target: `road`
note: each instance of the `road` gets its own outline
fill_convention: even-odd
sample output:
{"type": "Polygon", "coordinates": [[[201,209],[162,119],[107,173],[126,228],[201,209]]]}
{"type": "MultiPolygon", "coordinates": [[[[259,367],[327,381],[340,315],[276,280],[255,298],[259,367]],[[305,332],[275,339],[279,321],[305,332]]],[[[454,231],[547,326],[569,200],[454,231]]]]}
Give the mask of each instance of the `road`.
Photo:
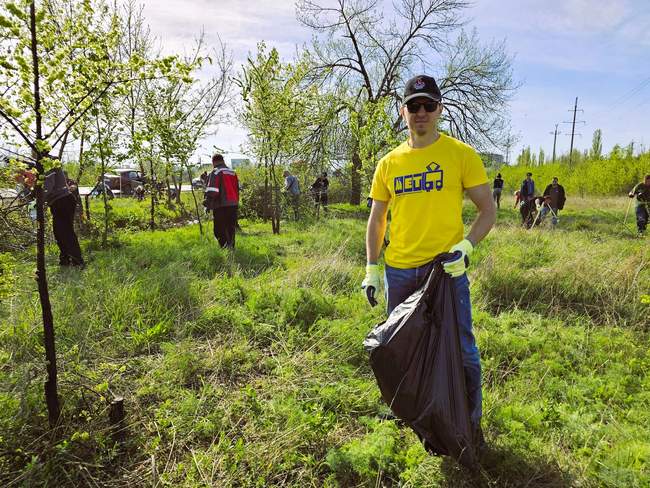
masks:
{"type": "MultiPolygon", "coordinates": [[[[6,189],[0,189],[0,200],[5,199],[12,199],[16,197],[17,193],[15,189],[4,188],[6,189]]],[[[87,186],[80,186],[79,191],[81,196],[85,196],[91,193],[93,187],[87,186]]],[[[191,185],[187,184],[181,186],[181,192],[187,192],[191,191],[191,185]]],[[[119,190],[113,190],[114,195],[119,195],[119,190]]]]}

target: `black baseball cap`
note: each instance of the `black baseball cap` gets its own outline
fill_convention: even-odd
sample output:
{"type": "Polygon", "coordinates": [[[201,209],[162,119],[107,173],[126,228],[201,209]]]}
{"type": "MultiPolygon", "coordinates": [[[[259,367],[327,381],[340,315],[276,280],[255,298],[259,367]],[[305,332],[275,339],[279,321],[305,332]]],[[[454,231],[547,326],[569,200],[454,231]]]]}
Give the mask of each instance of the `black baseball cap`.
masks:
{"type": "Polygon", "coordinates": [[[405,104],[411,100],[420,97],[426,97],[439,102],[442,98],[441,93],[434,78],[426,75],[418,75],[408,80],[405,86],[402,103],[405,104]]]}

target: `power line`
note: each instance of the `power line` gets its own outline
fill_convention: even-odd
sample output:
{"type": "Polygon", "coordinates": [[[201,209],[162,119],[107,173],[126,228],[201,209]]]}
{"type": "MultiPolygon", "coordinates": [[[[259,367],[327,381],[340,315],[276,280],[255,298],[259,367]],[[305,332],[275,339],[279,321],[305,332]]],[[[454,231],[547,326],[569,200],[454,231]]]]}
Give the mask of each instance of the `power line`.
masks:
{"type": "Polygon", "coordinates": [[[607,100],[607,107],[604,109],[597,112],[592,116],[595,118],[597,118],[606,113],[611,114],[611,112],[616,110],[622,107],[626,103],[641,93],[646,87],[650,85],[650,77],[642,80],[641,82],[625,93],[621,95],[616,99],[612,100],[611,101],[607,100]]]}
{"type": "Polygon", "coordinates": [[[557,135],[561,134],[558,130],[559,123],[555,125],[555,131],[548,133],[554,135],[553,151],[552,162],[555,163],[556,155],[556,145],[557,135]]]}
{"type": "Polygon", "coordinates": [[[576,116],[577,112],[583,112],[585,111],[577,108],[578,101],[578,97],[576,97],[574,106],[573,110],[568,110],[573,112],[573,122],[568,122],[566,121],[562,123],[572,124],[571,134],[571,139],[569,157],[569,165],[573,164],[572,163],[573,148],[574,138],[575,135],[582,136],[580,133],[575,133],[575,124],[580,123],[585,124],[585,121],[576,121],[576,116]]]}

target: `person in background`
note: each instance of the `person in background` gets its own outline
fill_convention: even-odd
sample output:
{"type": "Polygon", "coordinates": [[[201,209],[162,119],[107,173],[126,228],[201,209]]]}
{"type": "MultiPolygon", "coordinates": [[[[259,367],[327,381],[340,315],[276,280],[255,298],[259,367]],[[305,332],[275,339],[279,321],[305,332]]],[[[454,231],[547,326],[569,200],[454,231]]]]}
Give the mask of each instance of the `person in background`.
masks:
{"type": "MultiPolygon", "coordinates": [[[[57,167],[46,172],[43,189],[45,201],[52,213],[52,223],[55,239],[60,252],[58,263],[62,266],[84,267],[85,265],[76,233],[74,227],[75,210],[78,202],[68,185],[68,178],[61,167],[57,167]]],[[[50,159],[58,159],[53,157],[50,159]]]]}
{"type": "Polygon", "coordinates": [[[328,195],[329,181],[327,177],[327,173],[323,172],[310,187],[312,193],[317,207],[321,204],[326,212],[327,211],[328,199],[328,195]]]}
{"type": "Polygon", "coordinates": [[[239,184],[237,175],[235,171],[227,167],[222,154],[215,154],[212,158],[213,170],[208,176],[205,192],[204,205],[206,209],[213,212],[213,229],[214,235],[222,248],[234,248],[237,223],[237,216],[239,200],[239,184]]]}
{"type": "Polygon", "coordinates": [[[636,198],[636,216],[638,235],[642,237],[645,233],[649,219],[650,209],[649,210],[650,202],[650,174],[646,174],[643,182],[638,183],[628,194],[629,198],[636,198]]]}
{"type": "Polygon", "coordinates": [[[528,172],[520,187],[520,193],[519,197],[520,201],[520,211],[522,219],[522,223],[526,228],[530,228],[533,222],[533,218],[536,208],[534,200],[535,194],[535,184],[532,178],[532,173],[528,172]]]}
{"type": "Polygon", "coordinates": [[[291,205],[293,208],[295,220],[297,221],[299,217],[299,209],[300,189],[298,179],[287,170],[284,170],[283,174],[285,181],[285,185],[282,191],[289,195],[291,205]]]}
{"type": "Polygon", "coordinates": [[[492,194],[498,210],[500,207],[500,200],[504,183],[504,182],[499,172],[493,182],[493,190],[492,194]]]}
{"type": "Polygon", "coordinates": [[[544,191],[543,196],[545,197],[543,205],[541,210],[540,219],[543,219],[550,211],[552,214],[552,225],[555,226],[558,222],[559,211],[563,209],[566,199],[565,191],[563,186],[559,184],[557,177],[554,177],[551,184],[548,185],[544,191]]]}

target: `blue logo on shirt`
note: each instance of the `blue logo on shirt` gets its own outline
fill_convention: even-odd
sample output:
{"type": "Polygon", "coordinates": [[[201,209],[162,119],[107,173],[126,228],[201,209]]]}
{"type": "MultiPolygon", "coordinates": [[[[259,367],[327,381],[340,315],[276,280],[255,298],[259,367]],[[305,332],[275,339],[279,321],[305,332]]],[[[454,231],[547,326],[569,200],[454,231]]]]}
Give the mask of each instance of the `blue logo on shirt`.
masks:
{"type": "Polygon", "coordinates": [[[429,192],[434,189],[438,191],[443,188],[443,171],[437,163],[433,162],[426,166],[427,171],[420,173],[394,177],[394,190],[396,196],[408,193],[415,193],[423,191],[429,192]],[[436,165],[434,169],[431,168],[432,165],[436,165]]]}

